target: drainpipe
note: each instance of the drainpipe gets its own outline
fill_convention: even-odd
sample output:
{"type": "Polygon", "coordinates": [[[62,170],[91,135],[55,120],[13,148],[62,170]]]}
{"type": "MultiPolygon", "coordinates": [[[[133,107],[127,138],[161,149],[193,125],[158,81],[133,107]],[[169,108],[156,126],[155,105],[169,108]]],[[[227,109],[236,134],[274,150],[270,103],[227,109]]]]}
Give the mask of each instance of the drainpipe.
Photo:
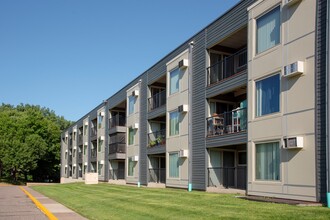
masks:
{"type": "MultiPolygon", "coordinates": [[[[138,83],[139,85],[139,91],[140,93],[138,97],[139,99],[139,125],[138,129],[139,135],[139,157],[138,155],[139,171],[138,184],[138,187],[141,187],[141,172],[142,168],[141,163],[141,145],[142,147],[141,142],[141,121],[142,123],[141,116],[141,100],[140,96],[141,98],[142,83],[142,79],[139,79],[138,83]]],[[[145,159],[144,157],[143,159],[145,159]]]]}
{"type": "Polygon", "coordinates": [[[330,25],[329,20],[330,4],[329,0],[327,2],[327,11],[326,24],[327,22],[326,29],[326,37],[327,41],[326,50],[326,166],[327,172],[326,176],[327,192],[327,205],[329,209],[330,207],[330,164],[329,160],[330,158],[329,141],[329,137],[330,133],[329,128],[329,121],[330,123],[329,116],[329,112],[330,108],[329,103],[329,99],[330,95],[329,86],[330,81],[329,80],[329,64],[330,60],[329,51],[329,31],[330,25]]]}
{"type": "Polygon", "coordinates": [[[192,191],[192,112],[191,114],[192,106],[192,55],[194,43],[192,40],[189,44],[188,63],[188,102],[189,106],[188,123],[188,190],[189,192],[192,191]]]}

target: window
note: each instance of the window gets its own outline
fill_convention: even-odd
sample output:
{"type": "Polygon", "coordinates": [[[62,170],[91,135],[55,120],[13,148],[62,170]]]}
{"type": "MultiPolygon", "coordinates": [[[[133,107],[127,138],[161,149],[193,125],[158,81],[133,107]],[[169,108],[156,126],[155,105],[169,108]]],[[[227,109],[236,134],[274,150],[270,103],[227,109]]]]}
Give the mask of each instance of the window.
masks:
{"type": "Polygon", "coordinates": [[[65,153],[65,159],[67,159],[67,157],[68,153],[66,151],[65,153]]]}
{"type": "Polygon", "coordinates": [[[177,135],[179,134],[179,114],[176,110],[175,112],[171,112],[170,115],[170,136],[177,135]]]}
{"type": "Polygon", "coordinates": [[[84,135],[87,135],[88,125],[85,125],[84,128],[84,135]]]}
{"type": "Polygon", "coordinates": [[[275,180],[275,181],[280,179],[280,152],[279,145],[278,141],[273,143],[256,144],[256,179],[259,180],[275,180]]]}
{"type": "Polygon", "coordinates": [[[258,19],[257,20],[257,32],[256,36],[257,40],[257,45],[256,52],[257,54],[262,52],[280,43],[280,7],[278,7],[264,15],[258,19]]]}
{"type": "Polygon", "coordinates": [[[100,136],[98,139],[98,152],[101,152],[102,147],[103,143],[103,141],[100,136]]]}
{"type": "Polygon", "coordinates": [[[238,152],[238,165],[246,165],[247,163],[247,156],[246,152],[238,152]]]}
{"type": "Polygon", "coordinates": [[[172,178],[179,178],[179,156],[177,152],[175,153],[170,153],[169,156],[169,177],[172,178]]]}
{"type": "Polygon", "coordinates": [[[84,145],[84,150],[83,154],[86,155],[87,147],[87,145],[84,145]]]}
{"type": "Polygon", "coordinates": [[[76,153],[76,149],[74,149],[73,152],[73,157],[75,157],[76,153]]]}
{"type": "Polygon", "coordinates": [[[135,100],[135,96],[129,96],[129,110],[128,115],[130,115],[134,113],[134,108],[135,100]]]}
{"type": "Polygon", "coordinates": [[[131,160],[133,159],[131,158],[132,157],[128,158],[128,176],[134,176],[134,172],[135,162],[131,160]]]}
{"type": "Polygon", "coordinates": [[[103,116],[99,115],[98,116],[98,128],[102,128],[102,126],[103,116]]]}
{"type": "Polygon", "coordinates": [[[134,143],[134,129],[133,128],[129,128],[129,135],[128,133],[129,137],[129,141],[128,144],[131,145],[135,144],[134,143]]]}
{"type": "Polygon", "coordinates": [[[87,165],[84,165],[84,172],[83,170],[84,174],[85,174],[87,170],[87,165]]]}
{"type": "Polygon", "coordinates": [[[170,72],[170,95],[175,93],[179,91],[179,79],[180,69],[178,68],[170,72]]]}
{"type": "Polygon", "coordinates": [[[280,96],[280,76],[281,75],[277,74],[275,75],[267,78],[256,82],[256,116],[261,116],[266,115],[272,113],[279,112],[280,96]]]}
{"type": "Polygon", "coordinates": [[[101,175],[102,170],[103,166],[99,160],[98,162],[98,175],[101,175]]]}

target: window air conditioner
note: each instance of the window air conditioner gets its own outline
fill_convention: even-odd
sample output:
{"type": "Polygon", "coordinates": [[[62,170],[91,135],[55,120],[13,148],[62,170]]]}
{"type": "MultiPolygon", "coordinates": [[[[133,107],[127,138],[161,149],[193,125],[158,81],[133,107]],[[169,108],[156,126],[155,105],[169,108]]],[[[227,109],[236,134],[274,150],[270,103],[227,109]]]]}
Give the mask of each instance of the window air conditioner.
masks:
{"type": "Polygon", "coordinates": [[[137,157],[139,156],[134,156],[130,159],[132,159],[132,161],[137,162],[139,158],[137,157]]]}
{"type": "Polygon", "coordinates": [[[188,105],[184,105],[186,104],[182,105],[178,106],[178,107],[177,111],[181,113],[186,112],[188,112],[188,105]]]}
{"type": "Polygon", "coordinates": [[[188,67],[188,59],[183,59],[179,61],[178,66],[181,70],[182,69],[188,67]]]}
{"type": "Polygon", "coordinates": [[[100,136],[100,140],[103,141],[105,140],[105,137],[104,136],[100,136]]]}
{"type": "Polygon", "coordinates": [[[180,150],[179,155],[179,157],[188,157],[188,150],[180,150]]]}
{"type": "Polygon", "coordinates": [[[86,162],[83,164],[86,166],[89,164],[86,162]]]}
{"type": "Polygon", "coordinates": [[[104,117],[105,116],[105,112],[100,112],[100,116],[104,117]]]}
{"type": "Polygon", "coordinates": [[[301,0],[285,0],[285,4],[286,6],[290,6],[300,1],[301,0]]]}
{"type": "Polygon", "coordinates": [[[284,138],[284,148],[287,149],[296,149],[303,148],[303,137],[299,136],[295,137],[284,138]]]}
{"type": "Polygon", "coordinates": [[[132,96],[139,96],[139,90],[135,90],[133,91],[132,92],[132,96]]]}
{"type": "Polygon", "coordinates": [[[104,160],[101,160],[100,163],[102,165],[104,165],[104,160]]]}
{"type": "Polygon", "coordinates": [[[139,128],[139,124],[138,123],[134,123],[132,126],[133,129],[138,129],[139,128]]]}
{"type": "Polygon", "coordinates": [[[87,146],[88,144],[88,142],[85,142],[84,145],[87,146]]]}
{"type": "Polygon", "coordinates": [[[300,61],[297,61],[284,67],[284,75],[282,76],[287,77],[291,77],[296,75],[301,74],[304,72],[304,62],[300,61]]]}
{"type": "Polygon", "coordinates": [[[88,126],[88,121],[87,121],[83,124],[86,126],[88,126]]]}

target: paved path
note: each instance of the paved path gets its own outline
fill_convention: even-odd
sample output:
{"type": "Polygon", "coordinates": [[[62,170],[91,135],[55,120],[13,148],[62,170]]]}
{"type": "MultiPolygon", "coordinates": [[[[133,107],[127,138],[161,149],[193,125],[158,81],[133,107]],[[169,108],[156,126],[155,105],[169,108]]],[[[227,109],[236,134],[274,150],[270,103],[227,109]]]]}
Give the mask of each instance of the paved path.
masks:
{"type": "MultiPolygon", "coordinates": [[[[47,220],[48,218],[44,213],[40,211],[28,196],[17,186],[0,186],[0,220],[47,220]]],[[[87,219],[71,210],[51,199],[35,191],[28,187],[24,186],[23,188],[27,191],[45,207],[49,211],[57,218],[60,220],[85,220],[87,219]]]]}
{"type": "Polygon", "coordinates": [[[18,186],[0,186],[0,220],[46,220],[48,219],[35,205],[18,186]]]}

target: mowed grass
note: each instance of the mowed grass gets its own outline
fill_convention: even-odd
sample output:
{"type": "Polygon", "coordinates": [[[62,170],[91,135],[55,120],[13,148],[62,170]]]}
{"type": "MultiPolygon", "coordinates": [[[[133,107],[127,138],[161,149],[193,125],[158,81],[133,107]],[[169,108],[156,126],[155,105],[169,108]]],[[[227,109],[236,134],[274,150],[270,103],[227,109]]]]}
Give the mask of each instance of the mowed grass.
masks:
{"type": "Polygon", "coordinates": [[[193,219],[291,219],[330,219],[330,209],[325,207],[304,207],[281,204],[277,204],[249,201],[238,198],[231,194],[220,194],[195,191],[190,192],[180,189],[162,189],[128,186],[121,186],[108,184],[88,185],[81,183],[76,183],[72,184],[60,184],[45,186],[35,186],[31,188],[61,203],[89,219],[193,219]]]}

